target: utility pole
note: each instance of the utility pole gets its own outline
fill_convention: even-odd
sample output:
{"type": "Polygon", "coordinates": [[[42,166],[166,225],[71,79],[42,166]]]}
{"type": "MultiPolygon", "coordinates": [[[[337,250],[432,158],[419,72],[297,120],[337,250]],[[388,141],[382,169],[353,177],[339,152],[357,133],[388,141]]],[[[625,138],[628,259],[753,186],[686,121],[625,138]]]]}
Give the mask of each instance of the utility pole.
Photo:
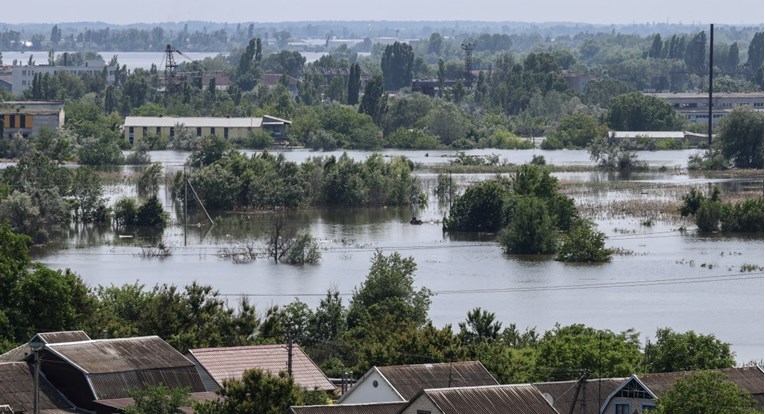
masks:
{"type": "Polygon", "coordinates": [[[184,163],[183,170],[184,193],[184,204],[183,208],[184,222],[184,246],[188,245],[187,244],[187,225],[188,227],[187,218],[187,190],[188,188],[186,172],[186,166],[184,163]]]}
{"type": "Polygon", "coordinates": [[[714,39],[714,24],[710,24],[710,33],[709,66],[709,92],[708,105],[708,145],[711,151],[712,141],[712,125],[713,115],[712,111],[713,99],[713,61],[714,39]]]}
{"type": "Polygon", "coordinates": [[[34,382],[34,391],[33,410],[33,414],[39,414],[39,382],[40,362],[39,349],[34,350],[35,361],[34,382]]]}
{"type": "Polygon", "coordinates": [[[293,359],[293,343],[292,334],[290,331],[288,334],[288,353],[287,368],[287,372],[289,377],[292,377],[293,359]]]}

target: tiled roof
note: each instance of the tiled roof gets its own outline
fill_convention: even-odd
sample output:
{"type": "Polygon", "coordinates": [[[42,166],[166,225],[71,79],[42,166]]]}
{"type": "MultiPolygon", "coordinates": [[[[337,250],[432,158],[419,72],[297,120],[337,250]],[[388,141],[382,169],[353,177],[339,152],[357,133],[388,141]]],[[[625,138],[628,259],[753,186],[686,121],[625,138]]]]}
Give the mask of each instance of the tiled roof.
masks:
{"type": "Polygon", "coordinates": [[[380,372],[404,399],[408,400],[424,388],[438,388],[476,386],[497,385],[498,383],[494,378],[479,361],[466,361],[464,362],[406,365],[376,367],[380,372]]]}
{"type": "Polygon", "coordinates": [[[551,406],[537,389],[531,385],[499,385],[495,386],[428,389],[421,391],[444,414],[504,414],[508,413],[527,414],[558,414],[558,411],[551,406]]]}
{"type": "Polygon", "coordinates": [[[295,406],[291,407],[291,413],[296,414],[397,414],[408,402],[387,402],[385,403],[351,404],[326,405],[314,406],[295,406]]]}
{"type": "MultiPolygon", "coordinates": [[[[33,406],[34,379],[27,362],[7,362],[0,364],[0,405],[8,405],[16,412],[32,412],[33,406]]],[[[42,375],[40,381],[40,412],[49,414],[58,413],[68,413],[75,412],[66,400],[42,375]]]]}
{"type": "MultiPolygon", "coordinates": [[[[220,386],[227,379],[240,379],[245,370],[254,369],[260,369],[276,375],[281,371],[287,371],[288,347],[284,344],[277,344],[273,345],[246,346],[232,347],[193,349],[188,352],[200,364],[220,386]]],[[[319,389],[329,391],[334,391],[335,387],[313,361],[297,346],[293,346],[292,371],[295,383],[307,389],[319,389]]]]}

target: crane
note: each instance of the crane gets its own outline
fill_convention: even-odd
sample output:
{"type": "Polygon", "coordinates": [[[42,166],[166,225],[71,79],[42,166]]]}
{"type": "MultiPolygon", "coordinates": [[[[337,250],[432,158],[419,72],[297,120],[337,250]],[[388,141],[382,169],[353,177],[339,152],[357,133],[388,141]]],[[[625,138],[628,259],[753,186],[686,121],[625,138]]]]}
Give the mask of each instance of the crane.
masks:
{"type": "MultiPolygon", "coordinates": [[[[164,53],[164,62],[165,64],[164,73],[166,89],[165,90],[169,93],[178,90],[183,83],[187,80],[187,75],[184,73],[178,73],[177,69],[178,65],[175,60],[175,55],[176,53],[189,61],[193,61],[191,58],[169,44],[167,44],[164,53]]],[[[194,74],[194,78],[199,77],[201,80],[201,74],[194,74]]]]}

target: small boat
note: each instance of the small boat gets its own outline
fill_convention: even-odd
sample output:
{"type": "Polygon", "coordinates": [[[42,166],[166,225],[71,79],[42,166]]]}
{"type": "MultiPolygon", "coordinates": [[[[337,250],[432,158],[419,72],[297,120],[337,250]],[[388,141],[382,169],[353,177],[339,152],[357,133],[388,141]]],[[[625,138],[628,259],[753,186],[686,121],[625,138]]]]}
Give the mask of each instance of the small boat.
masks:
{"type": "Polygon", "coordinates": [[[421,225],[423,223],[422,220],[417,219],[416,217],[412,217],[412,218],[409,223],[413,225],[421,225]]]}

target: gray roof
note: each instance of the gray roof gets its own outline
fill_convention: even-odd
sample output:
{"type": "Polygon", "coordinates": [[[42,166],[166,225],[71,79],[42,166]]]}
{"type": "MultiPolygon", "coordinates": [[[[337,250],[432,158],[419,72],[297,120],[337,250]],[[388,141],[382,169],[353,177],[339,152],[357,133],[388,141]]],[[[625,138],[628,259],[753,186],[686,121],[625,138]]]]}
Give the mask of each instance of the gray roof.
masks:
{"type": "MultiPolygon", "coordinates": [[[[697,99],[708,98],[709,94],[707,93],[648,93],[645,95],[649,95],[664,99],[697,99]]],[[[763,98],[763,92],[748,92],[726,93],[717,92],[713,94],[713,98],[763,98]]]]}
{"type": "Polygon", "coordinates": [[[533,385],[498,385],[494,386],[429,389],[423,390],[421,394],[427,398],[444,414],[505,414],[509,413],[528,414],[558,414],[557,410],[547,402],[541,393],[533,385]]]}
{"type": "Polygon", "coordinates": [[[188,128],[205,127],[228,128],[259,128],[264,124],[289,124],[292,122],[271,116],[257,117],[245,117],[237,118],[215,117],[147,117],[129,116],[125,118],[124,127],[174,127],[178,124],[188,128]]]}
{"type": "MultiPolygon", "coordinates": [[[[0,405],[8,405],[16,412],[32,412],[33,402],[34,379],[27,362],[6,362],[0,364],[0,405]]],[[[42,375],[40,381],[40,412],[49,414],[74,412],[73,405],[66,400],[42,375]]]]}
{"type": "Polygon", "coordinates": [[[548,396],[554,406],[559,412],[566,413],[569,411],[572,404],[576,403],[576,412],[584,414],[599,414],[601,406],[614,391],[623,385],[628,378],[606,378],[602,379],[591,379],[587,381],[585,392],[580,392],[575,403],[574,399],[578,385],[578,381],[562,381],[539,383],[531,384],[536,388],[544,395],[548,396]]]}
{"type": "Polygon", "coordinates": [[[295,406],[291,407],[291,413],[296,414],[397,414],[408,402],[386,402],[384,403],[348,404],[325,405],[309,406],[295,406]]]}
{"type": "Polygon", "coordinates": [[[92,339],[83,331],[79,330],[77,331],[69,331],[49,332],[39,333],[29,342],[34,342],[37,337],[43,342],[47,344],[63,343],[67,342],[88,341],[92,339]]]}
{"type": "MultiPolygon", "coordinates": [[[[744,367],[721,369],[714,370],[722,373],[728,377],[728,379],[747,391],[757,401],[759,410],[763,410],[763,395],[765,386],[765,382],[763,376],[763,370],[756,366],[744,367]]],[[[658,373],[638,375],[641,382],[647,386],[655,395],[659,396],[673,385],[676,381],[697,371],[683,372],[658,373]]]]}
{"type": "Polygon", "coordinates": [[[463,362],[407,365],[387,366],[376,367],[380,372],[405,400],[409,400],[421,390],[428,388],[437,388],[498,385],[497,381],[479,361],[465,361],[463,362]]]}

